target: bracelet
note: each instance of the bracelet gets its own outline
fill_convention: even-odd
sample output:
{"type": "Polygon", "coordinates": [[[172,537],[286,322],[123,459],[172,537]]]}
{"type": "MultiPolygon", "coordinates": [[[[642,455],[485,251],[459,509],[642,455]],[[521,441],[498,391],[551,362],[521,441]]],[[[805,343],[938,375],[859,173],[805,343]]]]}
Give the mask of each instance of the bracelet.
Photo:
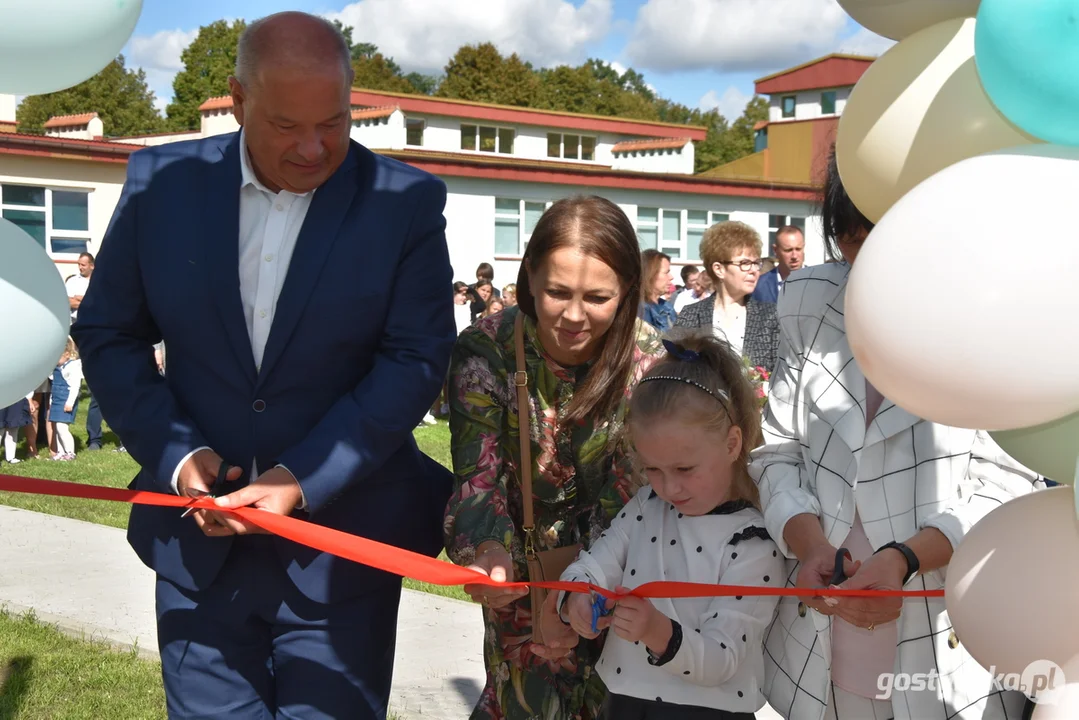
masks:
{"type": "Polygon", "coordinates": [[[886,544],[877,550],[874,554],[879,553],[887,549],[894,549],[900,552],[905,558],[907,565],[907,572],[903,580],[904,587],[920,570],[920,563],[914,552],[906,545],[902,543],[893,541],[886,544]]]}

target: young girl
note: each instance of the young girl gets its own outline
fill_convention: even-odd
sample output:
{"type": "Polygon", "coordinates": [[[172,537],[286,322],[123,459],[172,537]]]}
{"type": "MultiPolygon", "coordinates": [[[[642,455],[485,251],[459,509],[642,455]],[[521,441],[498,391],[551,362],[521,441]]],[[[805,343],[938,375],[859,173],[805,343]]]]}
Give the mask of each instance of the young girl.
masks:
{"type": "Polygon", "coordinates": [[[74,440],[69,427],[76,419],[78,397],[83,376],[74,341],[69,337],[66,347],[53,373],[51,405],[48,418],[53,428],[56,446],[56,452],[52,455],[52,460],[65,461],[75,460],[75,449],[74,440]]]}
{"type": "Polygon", "coordinates": [[[4,457],[8,464],[16,464],[20,462],[16,457],[17,443],[19,428],[29,424],[31,420],[29,398],[23,398],[10,406],[0,409],[0,433],[3,437],[4,457]]]}
{"type": "MultiPolygon", "coordinates": [[[[744,374],[741,360],[729,348],[710,337],[688,337],[679,345],[665,341],[669,357],[646,373],[631,400],[627,423],[640,467],[649,482],[617,516],[608,531],[563,574],[562,580],[589,582],[621,593],[652,581],[678,581],[732,585],[781,587],[784,581],[782,557],[765,530],[755,487],[746,469],[749,452],[760,441],[760,417],[752,386],[744,374]]],[[[772,618],[778,597],[734,597],[651,600],[628,597],[614,603],[613,612],[596,623],[599,631],[611,627],[597,671],[609,689],[605,717],[620,720],[659,720],[670,718],[749,720],[763,705],[763,633],[772,618]]],[[[576,593],[560,598],[562,618],[582,636],[592,639],[592,596],[576,593]]]]}

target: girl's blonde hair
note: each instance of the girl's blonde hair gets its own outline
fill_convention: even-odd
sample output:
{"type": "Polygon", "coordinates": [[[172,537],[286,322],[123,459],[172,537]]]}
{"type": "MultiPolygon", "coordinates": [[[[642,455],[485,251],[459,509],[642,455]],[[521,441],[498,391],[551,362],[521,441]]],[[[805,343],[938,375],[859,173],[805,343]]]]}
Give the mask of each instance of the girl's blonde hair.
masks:
{"type": "Polygon", "coordinates": [[[741,452],[735,462],[731,492],[731,500],[747,500],[760,510],[759,493],[748,471],[749,453],[761,443],[760,412],[753,385],[746,375],[743,362],[727,343],[714,338],[709,330],[682,328],[675,328],[666,335],[667,357],[648,371],[633,392],[628,417],[629,424],[674,418],[725,434],[732,425],[738,425],[742,434],[741,452]]]}
{"type": "Polygon", "coordinates": [[[78,359],[78,352],[77,347],[72,337],[69,336],[66,343],[63,355],[66,355],[70,360],[78,359]]]}

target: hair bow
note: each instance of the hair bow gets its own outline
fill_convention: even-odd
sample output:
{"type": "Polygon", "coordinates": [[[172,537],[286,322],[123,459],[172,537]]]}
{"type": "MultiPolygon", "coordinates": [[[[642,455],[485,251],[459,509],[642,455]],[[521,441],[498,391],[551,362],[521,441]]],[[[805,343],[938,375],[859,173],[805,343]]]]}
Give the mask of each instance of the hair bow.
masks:
{"type": "Polygon", "coordinates": [[[662,342],[668,354],[682,361],[689,362],[695,362],[701,359],[700,354],[676,344],[668,340],[663,340],[662,342]]]}

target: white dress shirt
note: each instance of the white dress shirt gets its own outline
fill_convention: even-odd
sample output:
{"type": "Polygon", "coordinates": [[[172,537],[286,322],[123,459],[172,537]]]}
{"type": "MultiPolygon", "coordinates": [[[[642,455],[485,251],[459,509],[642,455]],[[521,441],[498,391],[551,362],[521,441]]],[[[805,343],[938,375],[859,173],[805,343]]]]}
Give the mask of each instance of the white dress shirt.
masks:
{"type": "MultiPolygon", "coordinates": [[[[77,296],[85,296],[89,283],[89,278],[83,277],[80,273],[68,278],[65,284],[67,294],[69,298],[73,298],[77,296]]],[[[71,309],[70,315],[73,324],[77,318],[77,309],[71,309]]]]}
{"type": "MultiPolygon", "coordinates": [[[[241,129],[240,143],[241,178],[239,212],[239,276],[241,300],[256,368],[260,369],[279,297],[298,238],[315,191],[297,194],[284,190],[275,193],[267,188],[256,177],[246,145],[245,133],[241,129]]],[[[172,488],[176,493],[179,473],[187,459],[203,448],[197,448],[182,459],[173,473],[172,488]]],[[[258,471],[253,462],[252,477],[258,477],[258,471]]]]}

